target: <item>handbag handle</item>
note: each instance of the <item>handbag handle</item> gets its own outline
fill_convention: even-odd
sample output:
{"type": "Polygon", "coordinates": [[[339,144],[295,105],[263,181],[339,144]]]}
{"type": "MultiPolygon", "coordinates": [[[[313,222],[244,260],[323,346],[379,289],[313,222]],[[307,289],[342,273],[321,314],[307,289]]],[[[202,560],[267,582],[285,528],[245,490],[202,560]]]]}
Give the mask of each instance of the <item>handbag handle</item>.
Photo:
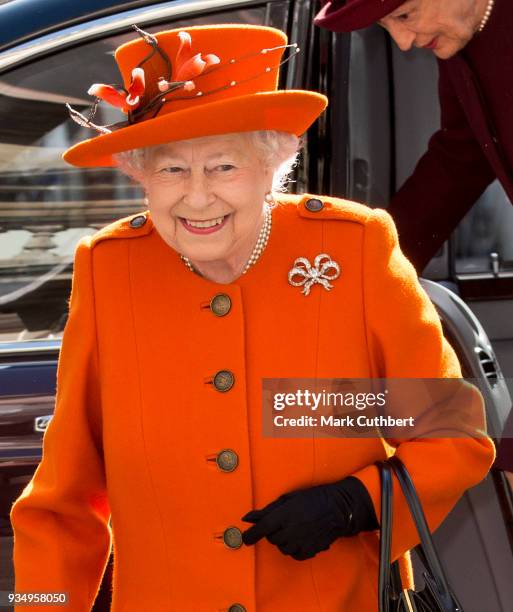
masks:
{"type": "Polygon", "coordinates": [[[427,569],[431,572],[441,597],[447,600],[447,605],[451,605],[452,599],[448,582],[433,541],[421,504],[409,473],[403,463],[398,457],[392,456],[389,461],[399,481],[413,518],[420,538],[421,547],[424,554],[424,561],[427,569]]]}
{"type": "Polygon", "coordinates": [[[379,612],[389,612],[389,605],[391,582],[391,566],[390,562],[391,556],[392,524],[393,515],[392,506],[392,477],[391,468],[387,462],[376,463],[379,469],[381,480],[381,516],[380,539],[379,572],[378,584],[379,602],[379,612]]]}
{"type": "Polygon", "coordinates": [[[380,551],[378,588],[379,596],[379,612],[389,612],[389,607],[390,599],[398,600],[402,591],[401,579],[398,562],[390,563],[391,555],[392,528],[393,520],[393,507],[392,503],[393,497],[392,470],[390,465],[386,462],[376,463],[380,471],[382,485],[381,508],[380,551]]]}
{"type": "MultiPolygon", "coordinates": [[[[390,589],[391,565],[392,513],[392,500],[393,490],[391,469],[396,474],[420,538],[421,559],[427,569],[433,577],[440,597],[449,610],[453,605],[453,599],[447,579],[434,545],[421,504],[410,476],[402,461],[397,456],[392,456],[385,462],[379,464],[382,481],[382,492],[381,507],[382,511],[381,528],[379,590],[379,612],[388,612],[388,597],[390,589]]],[[[395,591],[394,595],[398,597],[397,585],[392,585],[395,591]]]]}

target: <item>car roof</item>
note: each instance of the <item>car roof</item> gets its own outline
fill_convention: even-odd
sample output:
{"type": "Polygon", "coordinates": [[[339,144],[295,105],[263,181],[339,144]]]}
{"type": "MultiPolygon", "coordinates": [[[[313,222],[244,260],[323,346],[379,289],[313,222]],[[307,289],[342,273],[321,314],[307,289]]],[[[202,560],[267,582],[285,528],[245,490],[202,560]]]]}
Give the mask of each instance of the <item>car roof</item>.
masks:
{"type": "Polygon", "coordinates": [[[0,5],[0,50],[4,50],[17,44],[62,28],[91,19],[150,4],[156,4],[155,0],[23,0],[12,0],[0,5]]]}

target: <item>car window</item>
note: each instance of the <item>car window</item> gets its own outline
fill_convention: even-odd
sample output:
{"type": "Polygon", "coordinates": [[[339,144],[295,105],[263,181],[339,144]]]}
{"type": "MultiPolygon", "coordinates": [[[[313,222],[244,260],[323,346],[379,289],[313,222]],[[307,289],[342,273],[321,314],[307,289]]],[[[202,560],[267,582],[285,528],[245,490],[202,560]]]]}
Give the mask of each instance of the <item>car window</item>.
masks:
{"type": "MultiPolygon", "coordinates": [[[[418,48],[405,54],[392,45],[394,83],[396,155],[396,183],[398,188],[414,170],[416,164],[427,148],[429,138],[440,127],[440,111],[438,101],[438,68],[434,55],[418,48]]],[[[463,278],[465,274],[504,272],[513,269],[513,208],[499,182],[495,180],[478,200],[458,226],[452,238],[454,263],[454,272],[463,278]]],[[[439,278],[429,273],[437,270],[432,264],[427,270],[427,278],[439,278]]],[[[448,277],[448,266],[442,279],[448,277]]]]}
{"type": "Polygon", "coordinates": [[[502,272],[513,271],[513,207],[502,187],[498,181],[494,181],[462,221],[456,233],[456,257],[455,266],[457,274],[490,273],[498,274],[502,272]]]}
{"type": "MultiPolygon", "coordinates": [[[[93,102],[86,92],[92,83],[120,83],[120,77],[113,55],[115,48],[134,37],[133,30],[58,52],[0,75],[0,342],[61,336],[65,324],[74,249],[80,238],[93,233],[106,224],[144,208],[141,189],[116,170],[102,168],[77,169],[62,162],[61,153],[69,146],[95,134],[71,121],[65,106],[66,101],[82,113],[93,102]]],[[[264,4],[210,14],[144,27],[149,32],[184,26],[214,23],[238,23],[261,24],[283,20],[286,4],[274,3],[270,12],[264,4]]],[[[106,124],[122,120],[122,114],[102,104],[95,119],[97,123],[106,124]]]]}

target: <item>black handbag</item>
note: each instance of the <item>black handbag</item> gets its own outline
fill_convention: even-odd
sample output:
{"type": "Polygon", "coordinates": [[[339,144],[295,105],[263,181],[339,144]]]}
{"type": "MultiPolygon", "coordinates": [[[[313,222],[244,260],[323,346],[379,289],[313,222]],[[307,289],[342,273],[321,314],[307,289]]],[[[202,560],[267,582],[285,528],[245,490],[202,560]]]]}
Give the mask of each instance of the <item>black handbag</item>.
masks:
{"type": "Polygon", "coordinates": [[[395,456],[377,464],[380,470],[382,491],[381,506],[380,551],[379,577],[378,584],[379,612],[464,612],[449,585],[432,540],[422,507],[409,474],[402,462],[395,456]],[[398,562],[391,563],[391,546],[393,518],[392,513],[392,470],[396,475],[406,499],[420,538],[420,543],[415,549],[424,568],[422,575],[426,584],[422,590],[403,589],[398,562]]]}

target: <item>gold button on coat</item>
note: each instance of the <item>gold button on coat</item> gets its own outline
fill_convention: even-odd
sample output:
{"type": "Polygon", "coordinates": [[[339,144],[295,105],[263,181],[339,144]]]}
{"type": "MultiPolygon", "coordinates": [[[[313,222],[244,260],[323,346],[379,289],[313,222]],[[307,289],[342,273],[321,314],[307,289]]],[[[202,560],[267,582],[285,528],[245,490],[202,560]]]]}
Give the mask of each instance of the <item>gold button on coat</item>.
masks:
{"type": "Polygon", "coordinates": [[[147,219],[145,215],[138,215],[131,219],[129,223],[132,228],[136,229],[141,227],[146,223],[147,219]]]}
{"type": "Polygon", "coordinates": [[[324,203],[320,200],[319,199],[311,198],[306,201],[305,206],[309,212],[317,212],[321,211],[324,207],[324,203]]]}
{"type": "Polygon", "coordinates": [[[242,544],[242,533],[238,528],[234,527],[229,527],[224,531],[223,536],[223,540],[226,546],[232,549],[238,549],[242,544]]]}
{"type": "Polygon", "coordinates": [[[210,308],[213,314],[219,317],[222,317],[229,313],[231,309],[231,300],[229,296],[225,294],[216,294],[212,299],[210,303],[210,308]]]}
{"type": "Polygon", "coordinates": [[[216,458],[216,462],[219,469],[226,472],[230,472],[236,469],[238,462],[238,456],[235,452],[230,449],[225,449],[219,452],[216,458]]]}
{"type": "Polygon", "coordinates": [[[233,604],[229,607],[228,612],[246,612],[246,609],[242,604],[236,603],[234,604],[233,604]]]}
{"type": "Polygon", "coordinates": [[[223,392],[229,391],[233,387],[234,383],[234,376],[232,372],[223,370],[216,373],[213,382],[214,386],[218,391],[223,392]]]}

